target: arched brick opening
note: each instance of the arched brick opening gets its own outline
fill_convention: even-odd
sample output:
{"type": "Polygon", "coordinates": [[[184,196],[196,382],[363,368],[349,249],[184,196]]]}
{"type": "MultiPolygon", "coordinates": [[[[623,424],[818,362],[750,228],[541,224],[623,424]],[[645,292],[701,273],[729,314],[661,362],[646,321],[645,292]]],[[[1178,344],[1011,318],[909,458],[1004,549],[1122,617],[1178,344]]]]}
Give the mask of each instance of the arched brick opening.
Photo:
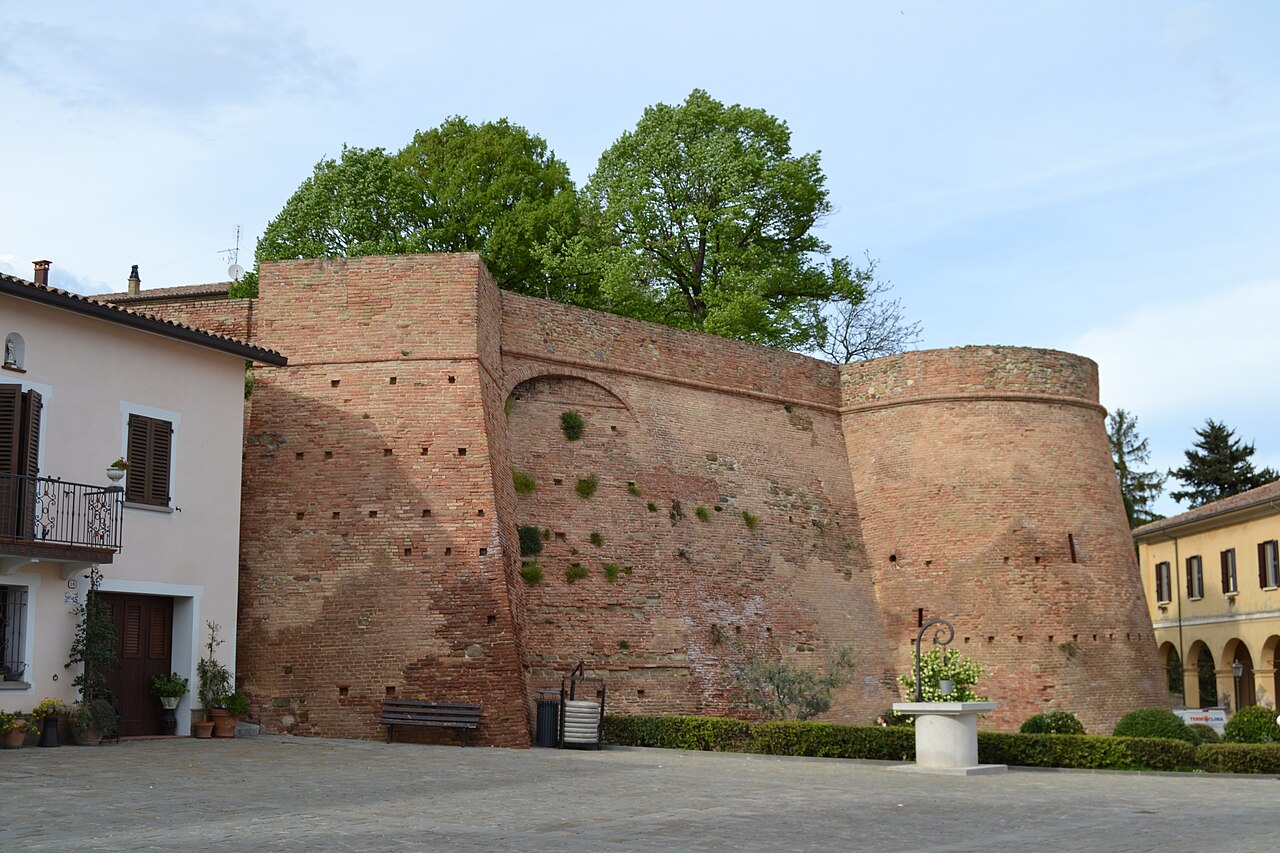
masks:
{"type": "Polygon", "coordinates": [[[1280,635],[1274,634],[1267,638],[1263,646],[1259,667],[1259,675],[1264,676],[1258,679],[1267,688],[1259,691],[1258,703],[1271,708],[1280,708],[1280,661],[1280,635]]]}
{"type": "Polygon", "coordinates": [[[1221,660],[1232,676],[1232,712],[1257,703],[1254,674],[1254,659],[1246,643],[1238,639],[1233,639],[1226,644],[1221,660]],[[1233,674],[1237,661],[1240,665],[1241,673],[1238,677],[1233,674]]]}
{"type": "Polygon", "coordinates": [[[1191,707],[1204,708],[1217,706],[1219,702],[1216,674],[1216,663],[1212,652],[1203,641],[1195,641],[1188,649],[1186,658],[1192,668],[1191,672],[1194,678],[1194,682],[1189,678],[1184,678],[1184,683],[1187,683],[1187,704],[1191,707]]]}
{"type": "Polygon", "coordinates": [[[1161,666],[1166,675],[1166,684],[1172,703],[1185,705],[1183,669],[1182,661],[1174,644],[1170,642],[1165,642],[1160,647],[1158,652],[1160,657],[1161,666]]]}

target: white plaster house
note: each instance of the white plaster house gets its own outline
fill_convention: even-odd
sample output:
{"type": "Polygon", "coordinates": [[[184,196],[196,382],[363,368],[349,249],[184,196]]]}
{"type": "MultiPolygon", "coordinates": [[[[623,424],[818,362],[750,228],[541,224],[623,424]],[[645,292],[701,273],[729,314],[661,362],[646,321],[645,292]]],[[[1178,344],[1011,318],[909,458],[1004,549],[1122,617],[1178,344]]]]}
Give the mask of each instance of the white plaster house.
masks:
{"type": "Polygon", "coordinates": [[[155,734],[161,707],[150,691],[150,676],[175,671],[190,679],[191,691],[178,708],[178,734],[188,734],[195,697],[195,668],[210,620],[222,626],[219,659],[234,669],[237,613],[238,543],[246,360],[275,365],[287,363],[280,353],[47,286],[49,262],[36,262],[35,282],[0,274],[0,337],[6,342],[0,376],[0,661],[0,709],[25,711],[46,696],[73,703],[75,670],[65,668],[76,622],[72,609],[86,592],[88,567],[97,564],[104,578],[101,588],[116,621],[121,662],[111,679],[124,735],[155,734]],[[117,485],[108,478],[108,466],[122,456],[130,462],[127,474],[117,485]]]}

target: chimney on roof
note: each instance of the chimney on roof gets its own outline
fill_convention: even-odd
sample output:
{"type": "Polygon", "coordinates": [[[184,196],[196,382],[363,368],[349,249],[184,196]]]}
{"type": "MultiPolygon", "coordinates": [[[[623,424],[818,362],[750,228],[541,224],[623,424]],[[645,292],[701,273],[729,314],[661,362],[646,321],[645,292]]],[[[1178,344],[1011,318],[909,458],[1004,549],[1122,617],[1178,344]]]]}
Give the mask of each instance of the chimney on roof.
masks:
{"type": "Polygon", "coordinates": [[[140,279],[138,271],[138,265],[134,264],[132,266],[130,275],[127,282],[127,291],[129,296],[138,296],[140,287],[140,279]]]}
{"type": "Polygon", "coordinates": [[[38,260],[33,262],[34,270],[34,281],[37,285],[48,286],[49,271],[51,266],[51,261],[47,260],[38,260]]]}

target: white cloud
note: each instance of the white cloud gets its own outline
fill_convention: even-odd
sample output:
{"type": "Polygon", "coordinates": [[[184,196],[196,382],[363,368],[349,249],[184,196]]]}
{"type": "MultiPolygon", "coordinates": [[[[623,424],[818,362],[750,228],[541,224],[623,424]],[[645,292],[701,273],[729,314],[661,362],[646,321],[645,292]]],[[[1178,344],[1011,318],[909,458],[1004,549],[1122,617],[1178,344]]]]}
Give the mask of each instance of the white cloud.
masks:
{"type": "Polygon", "coordinates": [[[1275,318],[1280,317],[1280,279],[1217,290],[1209,289],[1197,299],[1142,305],[1114,324],[1091,329],[1066,344],[1066,349],[1088,356],[1099,363],[1102,403],[1159,417],[1187,410],[1189,405],[1208,411],[1254,397],[1273,387],[1277,358],[1275,318]]]}

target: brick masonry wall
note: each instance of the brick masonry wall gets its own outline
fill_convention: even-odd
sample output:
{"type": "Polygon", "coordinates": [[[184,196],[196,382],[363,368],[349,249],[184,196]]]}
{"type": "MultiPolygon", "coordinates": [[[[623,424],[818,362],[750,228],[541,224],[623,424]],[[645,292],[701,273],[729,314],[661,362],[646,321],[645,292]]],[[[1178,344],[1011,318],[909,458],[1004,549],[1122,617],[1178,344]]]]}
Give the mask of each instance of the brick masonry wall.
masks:
{"type": "Polygon", "coordinates": [[[990,667],[981,688],[1002,703],[990,726],[1008,729],[1043,707],[1065,707],[1102,732],[1124,711],[1164,701],[1150,626],[1106,443],[1093,363],[1065,353],[993,346],[915,353],[840,368],[813,359],[499,292],[475,255],[304,261],[263,265],[260,302],[168,304],[165,315],[229,332],[238,327],[291,358],[286,369],[258,369],[246,447],[239,672],[268,730],[375,738],[377,704],[387,695],[480,701],[485,706],[484,743],[528,745],[534,689],[551,686],[580,659],[610,684],[610,708],[619,712],[740,714],[728,666],[744,649],[773,646],[814,667],[839,644],[854,647],[855,681],[840,693],[828,719],[864,723],[896,698],[895,672],[907,672],[918,607],[956,622],[956,647],[990,667]],[[537,585],[519,576],[518,525],[544,533],[537,585]],[[581,441],[565,440],[559,415],[580,412],[587,428],[581,441]],[[517,495],[511,470],[533,477],[535,491],[517,495]],[[580,499],[573,486],[591,476],[596,494],[580,499]],[[565,572],[576,563],[587,575],[571,584],[565,572]]]}
{"type": "MultiPolygon", "coordinates": [[[[502,508],[493,483],[504,452],[490,445],[499,402],[495,382],[479,355],[478,258],[454,255],[426,265],[414,258],[306,262],[265,266],[258,310],[261,342],[290,354],[289,367],[257,371],[246,451],[246,480],[242,530],[240,676],[266,729],[329,736],[377,737],[377,709],[385,696],[482,703],[481,743],[514,746],[528,745],[527,693],[511,600],[502,508]]],[[[405,739],[453,740],[451,732],[403,729],[405,739]]]]}
{"type": "Polygon", "coordinates": [[[953,647],[981,661],[988,669],[980,690],[1001,703],[988,724],[1011,730],[1030,714],[1055,707],[1076,713],[1092,733],[1108,733],[1119,716],[1133,708],[1166,704],[1151,628],[1097,398],[1096,364],[1086,359],[1054,351],[999,346],[910,353],[843,368],[845,434],[864,533],[889,636],[896,646],[895,669],[908,669],[919,607],[927,617],[952,620],[958,631],[953,647]]]}

